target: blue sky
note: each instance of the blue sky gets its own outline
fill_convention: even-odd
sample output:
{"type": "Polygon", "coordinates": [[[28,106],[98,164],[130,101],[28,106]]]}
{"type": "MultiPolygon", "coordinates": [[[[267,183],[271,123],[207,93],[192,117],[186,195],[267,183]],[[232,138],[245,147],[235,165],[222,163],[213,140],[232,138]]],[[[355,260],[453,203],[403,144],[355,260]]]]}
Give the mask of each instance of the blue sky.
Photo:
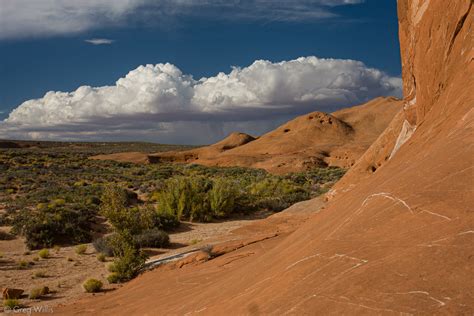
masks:
{"type": "MultiPolygon", "coordinates": [[[[400,76],[400,57],[398,41],[398,26],[395,0],[320,0],[268,1],[260,0],[234,1],[206,0],[198,4],[193,0],[183,7],[182,0],[155,1],[152,5],[145,0],[136,0],[137,4],[131,7],[121,7],[108,1],[87,0],[89,7],[58,9],[58,17],[39,17],[31,26],[15,24],[38,14],[38,7],[28,5],[34,0],[17,0],[17,10],[10,12],[13,0],[0,0],[0,21],[12,12],[25,11],[0,23],[0,120],[8,118],[10,112],[27,100],[41,98],[49,91],[71,92],[84,85],[94,87],[113,86],[117,80],[141,65],[169,63],[197,81],[202,77],[214,77],[220,72],[229,74],[233,65],[244,69],[260,59],[273,63],[311,56],[341,60],[349,59],[362,62],[364,67],[383,72],[389,80],[400,76]],[[100,45],[93,45],[95,41],[90,39],[103,39],[100,45]],[[99,2],[100,8],[93,7],[99,2]],[[106,14],[100,15],[102,8],[106,14]]],[[[186,142],[186,134],[174,136],[170,130],[175,130],[181,121],[180,114],[195,113],[195,118],[183,119],[202,128],[202,137],[188,138],[190,142],[213,141],[232,128],[246,128],[255,133],[263,132],[288,119],[307,110],[317,110],[319,97],[312,99],[312,104],[297,107],[271,97],[261,101],[251,100],[244,116],[234,119],[237,102],[229,106],[229,101],[216,110],[220,115],[210,115],[210,108],[216,109],[216,104],[205,104],[199,112],[193,105],[182,109],[176,100],[172,104],[181,109],[179,113],[169,114],[171,105],[163,105],[162,99],[152,99],[157,126],[147,126],[154,133],[139,133],[128,127],[119,129],[115,126],[94,136],[94,124],[87,124],[85,139],[140,139],[156,141],[186,142]],[[286,110],[276,111],[272,121],[261,123],[268,110],[259,105],[273,103],[272,108],[285,103],[286,110]],[[206,126],[215,121],[228,122],[227,127],[206,126]],[[166,132],[160,136],[158,130],[166,132]]],[[[74,128],[68,130],[71,121],[64,120],[52,128],[51,120],[45,119],[38,130],[38,122],[30,123],[25,107],[23,113],[4,126],[0,125],[0,136],[26,138],[43,137],[47,138],[70,139],[72,131],[79,135],[78,122],[84,122],[84,115],[73,122],[74,128]]],[[[331,100],[320,104],[322,110],[334,109],[365,101],[366,95],[358,95],[345,103],[331,93],[331,100]]],[[[107,115],[97,111],[87,112],[88,121],[94,115],[111,117],[114,113],[121,119],[130,112],[110,112],[107,107],[107,115]]],[[[38,0],[37,5],[45,7],[62,5],[66,0],[38,0]]],[[[44,107],[42,114],[58,109],[47,105],[49,100],[31,106],[44,107]]],[[[399,90],[384,89],[373,94],[400,94],[399,90]]],[[[126,122],[131,125],[148,112],[144,111],[126,122]]],[[[95,98],[98,107],[105,101],[95,98]]],[[[206,97],[217,92],[206,90],[206,97]]],[[[302,100],[296,91],[294,100],[302,100]]],[[[63,98],[53,102],[70,102],[63,98]]],[[[220,94],[223,87],[214,87],[220,94]]],[[[352,71],[343,68],[344,74],[352,71]]]]}

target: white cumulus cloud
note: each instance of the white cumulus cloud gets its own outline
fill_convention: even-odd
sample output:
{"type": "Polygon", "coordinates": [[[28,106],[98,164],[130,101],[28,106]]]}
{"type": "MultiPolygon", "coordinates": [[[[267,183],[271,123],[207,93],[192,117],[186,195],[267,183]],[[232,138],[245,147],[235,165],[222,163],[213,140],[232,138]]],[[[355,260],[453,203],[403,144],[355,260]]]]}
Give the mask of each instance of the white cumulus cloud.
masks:
{"type": "MultiPolygon", "coordinates": [[[[171,140],[185,138],[181,133],[200,133],[195,129],[175,129],[176,124],[196,124],[200,126],[212,124],[248,124],[258,121],[281,122],[282,118],[316,110],[331,111],[337,108],[361,103],[378,96],[389,95],[401,96],[401,79],[389,76],[382,71],[368,67],[360,61],[335,59],[322,59],[312,56],[275,63],[261,59],[244,68],[234,67],[230,73],[220,73],[215,76],[196,80],[170,63],[141,66],[131,71],[112,86],[95,87],[83,86],[72,92],[48,92],[41,99],[28,100],[12,111],[0,125],[0,136],[31,137],[32,133],[58,139],[73,134],[80,138],[102,135],[106,138],[124,136],[138,132],[142,137],[146,132],[165,135],[171,140]]],[[[219,130],[227,130],[220,125],[219,130]]],[[[264,126],[272,127],[270,123],[264,126]]]]}

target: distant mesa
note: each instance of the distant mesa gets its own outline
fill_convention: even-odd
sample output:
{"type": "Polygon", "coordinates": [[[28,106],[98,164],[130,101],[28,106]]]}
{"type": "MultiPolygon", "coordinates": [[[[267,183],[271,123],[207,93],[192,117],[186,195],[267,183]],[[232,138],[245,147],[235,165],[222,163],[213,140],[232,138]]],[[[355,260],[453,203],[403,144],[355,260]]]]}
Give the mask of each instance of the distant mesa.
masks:
{"type": "Polygon", "coordinates": [[[30,147],[30,144],[28,144],[32,142],[22,142],[10,141],[6,141],[0,140],[0,148],[6,149],[23,148],[30,147]]]}
{"type": "Polygon", "coordinates": [[[18,143],[7,141],[0,141],[0,148],[21,148],[21,147],[18,143]]]}

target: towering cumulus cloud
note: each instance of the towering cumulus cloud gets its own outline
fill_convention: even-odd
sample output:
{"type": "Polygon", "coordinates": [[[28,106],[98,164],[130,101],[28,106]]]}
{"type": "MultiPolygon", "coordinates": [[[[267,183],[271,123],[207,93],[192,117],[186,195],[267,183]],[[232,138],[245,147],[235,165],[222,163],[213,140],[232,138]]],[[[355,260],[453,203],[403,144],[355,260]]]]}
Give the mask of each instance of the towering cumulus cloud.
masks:
{"type": "MultiPolygon", "coordinates": [[[[173,141],[173,133],[182,133],[186,130],[173,127],[173,123],[184,122],[204,124],[215,122],[247,122],[294,115],[315,109],[328,110],[363,102],[380,95],[401,95],[401,80],[374,69],[366,67],[363,63],[351,60],[321,59],[314,57],[304,57],[293,60],[276,63],[260,60],[245,68],[234,67],[229,74],[221,73],[213,77],[196,80],[190,75],[185,74],[172,64],[163,64],[140,66],[118,80],[114,86],[95,87],[83,86],[72,92],[47,92],[43,98],[26,101],[10,113],[9,117],[0,124],[0,136],[37,137],[61,137],[74,132],[75,137],[95,135],[116,135],[139,130],[140,134],[153,133],[166,133],[168,140],[173,141]]],[[[178,140],[181,135],[175,135],[178,140]]]]}

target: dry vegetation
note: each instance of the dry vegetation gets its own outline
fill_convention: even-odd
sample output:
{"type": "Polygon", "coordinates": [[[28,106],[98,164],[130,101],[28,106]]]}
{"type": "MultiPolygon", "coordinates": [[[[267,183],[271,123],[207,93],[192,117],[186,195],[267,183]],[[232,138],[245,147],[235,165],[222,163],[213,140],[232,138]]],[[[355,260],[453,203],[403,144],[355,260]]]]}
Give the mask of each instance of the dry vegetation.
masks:
{"type": "MultiPolygon", "coordinates": [[[[167,232],[175,230],[182,221],[210,222],[223,220],[257,212],[278,212],[299,201],[305,200],[323,193],[345,172],[341,168],[320,168],[306,172],[275,176],[263,170],[244,168],[223,168],[173,164],[137,164],[87,159],[90,155],[105,152],[103,144],[41,143],[34,148],[30,142],[29,147],[0,149],[0,231],[1,271],[10,275],[2,277],[2,284],[12,288],[23,286],[28,278],[35,280],[27,290],[31,302],[46,297],[55,297],[59,293],[69,295],[62,285],[73,287],[84,282],[89,277],[101,282],[108,280],[105,285],[127,281],[139,273],[147,257],[143,248],[167,248],[170,244],[170,239],[167,232]],[[93,275],[83,275],[88,271],[98,271],[93,275]]],[[[140,144],[113,144],[109,147],[116,150],[140,149],[157,152],[160,145],[140,144]]],[[[96,281],[86,292],[100,291],[96,281]]],[[[170,150],[169,146],[163,146],[162,150],[170,150]]]]}

